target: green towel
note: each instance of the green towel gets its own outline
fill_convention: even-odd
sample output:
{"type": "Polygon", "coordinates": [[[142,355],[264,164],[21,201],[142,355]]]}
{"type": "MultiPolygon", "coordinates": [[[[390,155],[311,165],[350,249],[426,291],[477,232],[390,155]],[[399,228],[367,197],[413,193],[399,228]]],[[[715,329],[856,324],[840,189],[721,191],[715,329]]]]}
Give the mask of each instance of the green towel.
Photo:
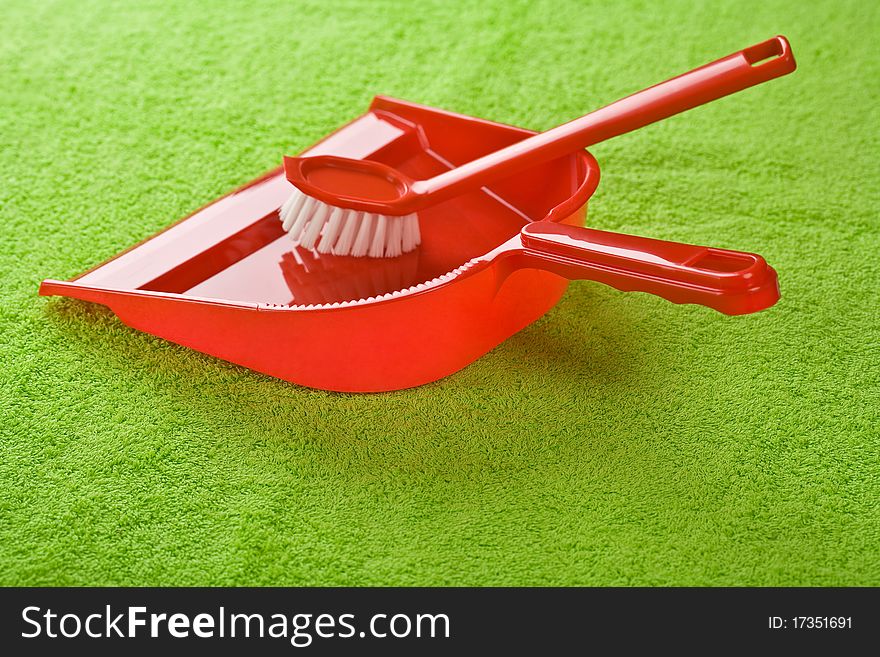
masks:
{"type": "Polygon", "coordinates": [[[6,0],[0,30],[0,363],[0,585],[82,585],[880,585],[880,278],[877,164],[880,65],[873,44],[880,25],[875,2],[741,0],[726,2],[359,2],[40,2],[6,0]],[[598,228],[761,253],[778,270],[783,299],[769,311],[737,318],[585,282],[574,283],[555,310],[463,371],[435,384],[393,394],[357,396],[302,389],[131,330],[102,307],[35,294],[42,277],[71,278],[275,165],[355,116],[379,93],[540,130],[548,128],[649,85],[779,33],[789,36],[800,67],[796,73],[593,148],[604,174],[588,218],[598,228]]]}

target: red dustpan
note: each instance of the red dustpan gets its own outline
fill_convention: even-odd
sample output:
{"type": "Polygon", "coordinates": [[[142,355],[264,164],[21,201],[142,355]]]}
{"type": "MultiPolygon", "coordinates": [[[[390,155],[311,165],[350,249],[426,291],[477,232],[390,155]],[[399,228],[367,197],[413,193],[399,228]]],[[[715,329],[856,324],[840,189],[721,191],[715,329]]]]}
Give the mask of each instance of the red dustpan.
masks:
{"type": "MultiPolygon", "coordinates": [[[[372,259],[320,255],[294,246],[281,229],[276,212],[291,190],[280,167],[204,208],[153,237],[70,281],[43,280],[39,294],[67,296],[105,304],[129,326],[300,385],[336,391],[387,391],[425,384],[461,369],[554,307],[572,278],[593,279],[621,289],[652,292],[677,303],[699,303],[729,314],[749,313],[771,306],[778,298],[776,274],[759,255],[652,240],[583,228],[587,202],[599,182],[599,166],[589,153],[581,150],[422,211],[422,247],[399,258],[372,259]]],[[[528,137],[530,131],[378,96],[368,112],[307,151],[305,155],[334,155],[383,162],[414,178],[427,178],[528,137]]]]}

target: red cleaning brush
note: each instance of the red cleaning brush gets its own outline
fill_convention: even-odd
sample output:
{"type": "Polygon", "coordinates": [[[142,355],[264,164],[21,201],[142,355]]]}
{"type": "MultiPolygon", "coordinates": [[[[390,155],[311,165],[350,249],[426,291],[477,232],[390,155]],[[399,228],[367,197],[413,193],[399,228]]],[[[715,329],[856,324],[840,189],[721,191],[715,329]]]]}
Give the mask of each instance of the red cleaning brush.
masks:
{"type": "Polygon", "coordinates": [[[457,195],[478,189],[494,181],[619,135],[624,134],[673,115],[791,72],[796,67],[787,40],[779,36],[634,94],[580,118],[518,142],[426,180],[414,180],[389,166],[369,160],[356,160],[332,156],[284,157],[286,177],[297,189],[278,211],[284,228],[301,247],[337,255],[394,257],[414,249],[421,242],[417,211],[457,195]]]}

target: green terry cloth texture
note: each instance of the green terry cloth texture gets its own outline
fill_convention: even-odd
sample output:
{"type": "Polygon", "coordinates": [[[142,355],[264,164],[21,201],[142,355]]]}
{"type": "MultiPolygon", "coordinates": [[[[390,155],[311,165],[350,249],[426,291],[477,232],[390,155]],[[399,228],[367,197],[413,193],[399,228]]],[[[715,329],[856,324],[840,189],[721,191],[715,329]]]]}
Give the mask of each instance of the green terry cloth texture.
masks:
{"type": "Polygon", "coordinates": [[[880,585],[880,237],[878,233],[878,11],[876,3],[830,1],[492,2],[40,2],[6,0],[0,44],[0,269],[2,276],[2,456],[0,462],[0,585],[880,585]],[[275,380],[127,328],[102,306],[36,296],[40,279],[73,277],[261,173],[363,112],[375,93],[541,130],[778,33],[789,36],[800,67],[794,74],[592,148],[604,172],[588,218],[595,228],[762,253],[778,270],[784,298],[767,312],[737,318],[585,282],[573,283],[556,309],[466,369],[440,382],[399,393],[362,395],[324,393],[275,380]]]}

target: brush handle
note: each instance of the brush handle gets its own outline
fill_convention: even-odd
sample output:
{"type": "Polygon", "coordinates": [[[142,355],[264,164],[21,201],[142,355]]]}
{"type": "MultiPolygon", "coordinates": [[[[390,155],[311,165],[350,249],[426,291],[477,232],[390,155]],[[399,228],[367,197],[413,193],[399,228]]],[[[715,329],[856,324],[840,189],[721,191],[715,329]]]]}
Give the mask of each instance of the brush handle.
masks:
{"type": "Polygon", "coordinates": [[[527,259],[519,265],[547,270],[572,280],[589,280],[598,281],[624,291],[639,291],[653,294],[674,302],[704,305],[729,315],[751,313],[770,307],[779,299],[777,274],[760,255],[749,253],[652,239],[544,221],[527,224],[521,231],[522,252],[527,259]]]}
{"type": "Polygon", "coordinates": [[[636,93],[580,118],[518,142],[429,179],[413,183],[412,190],[427,205],[479,188],[494,181],[619,135],[627,133],[687,110],[794,71],[796,64],[787,38],[778,36],[636,93]]]}

